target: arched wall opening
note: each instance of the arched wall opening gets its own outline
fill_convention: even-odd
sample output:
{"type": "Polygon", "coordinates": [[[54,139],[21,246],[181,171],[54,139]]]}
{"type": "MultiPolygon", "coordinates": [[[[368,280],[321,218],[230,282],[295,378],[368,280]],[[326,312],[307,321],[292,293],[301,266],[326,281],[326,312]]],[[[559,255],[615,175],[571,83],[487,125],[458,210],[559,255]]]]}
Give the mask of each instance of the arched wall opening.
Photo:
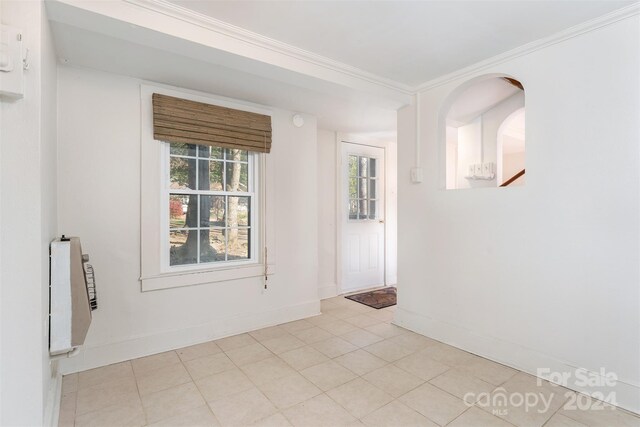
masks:
{"type": "MultiPolygon", "coordinates": [[[[457,87],[449,96],[441,108],[439,133],[444,155],[444,180],[446,189],[459,189],[503,186],[511,176],[506,176],[510,171],[511,164],[521,164],[513,160],[519,156],[524,160],[524,117],[525,99],[524,86],[516,79],[507,75],[493,74],[475,78],[457,87]],[[518,155],[509,157],[505,160],[503,147],[518,155]],[[521,126],[521,137],[515,134],[521,126]]],[[[518,183],[522,184],[525,180],[521,179],[518,183]]]]}

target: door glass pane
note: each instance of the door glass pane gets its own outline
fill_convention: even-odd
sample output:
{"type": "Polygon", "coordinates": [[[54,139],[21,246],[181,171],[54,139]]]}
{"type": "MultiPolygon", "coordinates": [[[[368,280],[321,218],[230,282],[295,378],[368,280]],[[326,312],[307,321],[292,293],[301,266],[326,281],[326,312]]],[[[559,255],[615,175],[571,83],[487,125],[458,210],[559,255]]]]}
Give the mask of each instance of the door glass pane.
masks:
{"type": "Polygon", "coordinates": [[[358,176],[362,177],[366,177],[368,172],[368,158],[364,157],[359,157],[358,162],[358,168],[359,166],[358,172],[358,176]]]}
{"type": "Polygon", "coordinates": [[[225,163],[226,171],[226,191],[231,191],[248,192],[248,163],[225,163]]]}
{"type": "Polygon", "coordinates": [[[377,180],[373,179],[369,179],[368,184],[369,184],[368,191],[368,198],[374,199],[375,197],[376,199],[376,186],[377,180]]]}
{"type": "Polygon", "coordinates": [[[361,199],[358,201],[359,207],[359,219],[367,219],[368,217],[368,201],[365,199],[361,199]]]}
{"type": "Polygon", "coordinates": [[[240,226],[246,226],[250,225],[250,214],[249,197],[242,197],[228,196],[228,222],[227,226],[232,228],[240,226]]]}
{"type": "Polygon", "coordinates": [[[349,202],[349,219],[358,219],[358,200],[351,199],[349,202]]]}
{"type": "Polygon", "coordinates": [[[172,157],[170,159],[170,189],[195,189],[196,185],[196,159],[172,157]]]}
{"type": "Polygon", "coordinates": [[[197,263],[197,242],[198,230],[191,230],[187,231],[170,231],[169,239],[170,245],[170,265],[176,265],[193,264],[197,263]]]}
{"type": "Polygon", "coordinates": [[[372,177],[376,177],[376,159],[374,158],[370,158],[369,161],[369,176],[372,177]]]}
{"type": "Polygon", "coordinates": [[[373,219],[372,220],[376,219],[376,200],[370,200],[369,203],[369,219],[373,219]]]}
{"type": "Polygon", "coordinates": [[[250,229],[246,228],[233,228],[228,230],[228,244],[227,248],[228,254],[227,259],[232,260],[249,259],[249,237],[250,229]]]}
{"type": "Polygon", "coordinates": [[[169,216],[170,228],[186,228],[186,219],[188,208],[188,196],[184,195],[170,195],[169,202],[169,216]]]}
{"type": "Polygon", "coordinates": [[[358,197],[362,199],[365,199],[369,197],[368,194],[368,179],[366,178],[358,178],[358,197]]]}
{"type": "Polygon", "coordinates": [[[357,178],[349,178],[349,198],[353,199],[358,198],[358,191],[357,178]]]}
{"type": "Polygon", "coordinates": [[[204,263],[206,262],[225,261],[225,238],[223,229],[208,229],[206,230],[200,230],[200,261],[204,263]]]}
{"type": "Polygon", "coordinates": [[[350,155],[349,157],[348,170],[349,177],[356,177],[358,173],[358,157],[356,156],[350,155]]]}
{"type": "Polygon", "coordinates": [[[225,227],[225,211],[226,209],[224,196],[200,196],[201,209],[200,214],[200,227],[225,227]]]}
{"type": "Polygon", "coordinates": [[[170,154],[175,155],[191,156],[196,157],[196,145],[191,144],[177,143],[170,143],[170,154]]]}

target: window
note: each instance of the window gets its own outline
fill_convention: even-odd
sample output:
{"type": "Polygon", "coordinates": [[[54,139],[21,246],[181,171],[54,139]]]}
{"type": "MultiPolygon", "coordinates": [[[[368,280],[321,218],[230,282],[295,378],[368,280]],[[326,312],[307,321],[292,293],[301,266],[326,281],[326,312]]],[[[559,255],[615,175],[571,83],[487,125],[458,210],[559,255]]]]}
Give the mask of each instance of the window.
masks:
{"type": "Polygon", "coordinates": [[[268,154],[271,143],[271,111],[259,106],[142,83],[140,94],[142,120],[141,125],[140,281],[143,292],[197,285],[208,285],[242,279],[261,278],[276,273],[275,226],[274,207],[276,203],[273,191],[267,191],[267,184],[273,185],[275,165],[268,154]],[[208,120],[195,120],[194,111],[200,116],[208,120]]]}
{"type": "Polygon", "coordinates": [[[376,158],[365,157],[363,156],[349,155],[349,163],[348,167],[349,175],[349,220],[375,220],[377,217],[377,200],[376,196],[377,192],[376,158]]]}
{"type": "Polygon", "coordinates": [[[165,165],[165,190],[168,222],[165,226],[165,234],[167,239],[166,252],[169,267],[192,266],[205,265],[209,267],[225,263],[247,261],[255,258],[254,247],[255,179],[254,166],[256,154],[243,150],[178,143],[165,143],[167,153],[165,165]]]}

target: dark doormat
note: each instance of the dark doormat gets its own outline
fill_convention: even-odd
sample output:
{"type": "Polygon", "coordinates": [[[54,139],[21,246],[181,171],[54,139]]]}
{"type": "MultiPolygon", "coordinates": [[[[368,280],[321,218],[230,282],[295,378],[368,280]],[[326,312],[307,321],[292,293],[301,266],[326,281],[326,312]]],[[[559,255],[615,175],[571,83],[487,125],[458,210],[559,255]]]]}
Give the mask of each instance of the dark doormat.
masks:
{"type": "Polygon", "coordinates": [[[379,309],[391,306],[396,305],[397,301],[396,294],[396,288],[394,287],[387,288],[361,293],[353,295],[345,296],[345,298],[355,301],[373,308],[379,309]]]}

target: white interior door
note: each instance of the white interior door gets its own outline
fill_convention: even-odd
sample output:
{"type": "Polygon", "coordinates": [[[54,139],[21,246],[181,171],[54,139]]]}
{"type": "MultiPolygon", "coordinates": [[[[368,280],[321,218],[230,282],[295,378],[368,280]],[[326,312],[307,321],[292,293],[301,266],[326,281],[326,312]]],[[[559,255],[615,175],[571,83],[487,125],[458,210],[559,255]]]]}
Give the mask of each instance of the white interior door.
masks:
{"type": "Polygon", "coordinates": [[[385,206],[385,177],[384,173],[385,153],[384,148],[342,142],[342,177],[341,181],[342,193],[342,209],[340,213],[342,225],[342,292],[349,292],[360,289],[385,285],[385,226],[384,222],[385,206]]]}

